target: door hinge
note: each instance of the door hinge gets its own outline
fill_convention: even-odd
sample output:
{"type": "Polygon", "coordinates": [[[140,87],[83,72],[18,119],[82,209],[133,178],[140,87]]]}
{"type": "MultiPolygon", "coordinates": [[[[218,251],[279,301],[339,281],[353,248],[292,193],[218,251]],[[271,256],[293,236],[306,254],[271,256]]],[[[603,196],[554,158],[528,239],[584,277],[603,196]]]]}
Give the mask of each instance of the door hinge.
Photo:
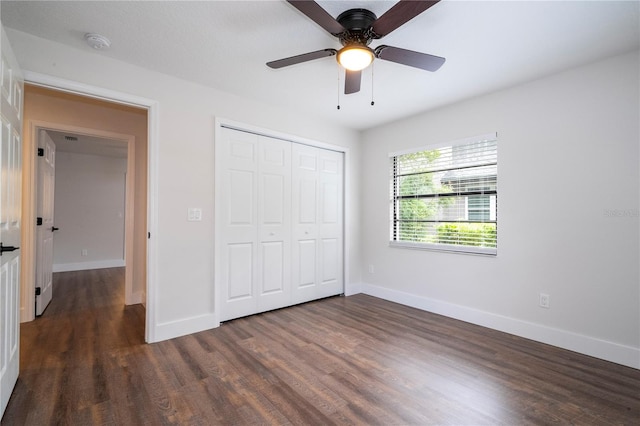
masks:
{"type": "Polygon", "coordinates": [[[37,296],[41,295],[41,287],[36,287],[35,290],[35,295],[37,296]]]}
{"type": "Polygon", "coordinates": [[[44,157],[44,149],[42,148],[38,148],[37,155],[40,157],[44,157]]]}
{"type": "Polygon", "coordinates": [[[36,224],[37,226],[41,226],[43,223],[43,218],[41,217],[37,217],[36,220],[36,224]]]}
{"type": "Polygon", "coordinates": [[[148,233],[148,239],[152,238],[151,237],[151,235],[149,231],[148,233]]]}

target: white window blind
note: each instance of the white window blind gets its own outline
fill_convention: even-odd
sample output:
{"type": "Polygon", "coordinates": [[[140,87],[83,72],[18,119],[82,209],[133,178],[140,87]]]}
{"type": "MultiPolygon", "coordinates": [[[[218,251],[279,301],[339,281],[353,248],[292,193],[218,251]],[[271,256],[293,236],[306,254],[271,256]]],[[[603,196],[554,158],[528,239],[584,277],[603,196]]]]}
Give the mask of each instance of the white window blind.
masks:
{"type": "Polygon", "coordinates": [[[483,254],[497,254],[497,137],[495,133],[449,143],[441,146],[390,154],[391,194],[391,245],[483,254]]]}

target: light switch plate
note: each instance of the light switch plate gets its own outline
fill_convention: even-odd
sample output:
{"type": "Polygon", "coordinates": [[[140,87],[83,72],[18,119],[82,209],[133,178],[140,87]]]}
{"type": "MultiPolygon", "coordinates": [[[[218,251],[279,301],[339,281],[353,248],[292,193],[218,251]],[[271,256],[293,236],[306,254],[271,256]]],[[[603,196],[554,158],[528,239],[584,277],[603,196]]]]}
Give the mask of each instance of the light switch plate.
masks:
{"type": "Polygon", "coordinates": [[[188,215],[187,220],[190,221],[201,221],[202,219],[202,209],[200,208],[188,208],[188,215]]]}

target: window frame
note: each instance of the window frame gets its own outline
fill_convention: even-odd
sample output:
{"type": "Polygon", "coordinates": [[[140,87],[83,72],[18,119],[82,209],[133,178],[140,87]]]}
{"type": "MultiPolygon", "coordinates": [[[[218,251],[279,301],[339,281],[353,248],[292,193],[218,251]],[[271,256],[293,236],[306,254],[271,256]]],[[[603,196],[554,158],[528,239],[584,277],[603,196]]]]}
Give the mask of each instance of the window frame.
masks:
{"type": "MultiPolygon", "coordinates": [[[[498,234],[498,187],[499,183],[498,174],[498,149],[497,145],[498,141],[497,132],[490,133],[447,142],[428,145],[389,153],[389,162],[391,171],[390,182],[390,191],[389,246],[398,248],[427,250],[441,252],[489,256],[497,256],[498,234]],[[482,141],[496,141],[496,160],[495,164],[496,170],[495,194],[486,194],[494,197],[495,207],[496,247],[485,247],[462,245],[408,241],[401,241],[395,240],[396,226],[394,226],[399,220],[397,216],[399,211],[396,207],[396,202],[401,198],[397,193],[397,173],[395,169],[395,161],[398,156],[417,153],[425,151],[432,151],[444,148],[467,144],[482,141]]],[[[450,222],[442,219],[442,223],[448,223],[450,222]]],[[[465,203],[469,201],[465,199],[465,203]]],[[[464,214],[468,214],[467,210],[464,214]]]]}

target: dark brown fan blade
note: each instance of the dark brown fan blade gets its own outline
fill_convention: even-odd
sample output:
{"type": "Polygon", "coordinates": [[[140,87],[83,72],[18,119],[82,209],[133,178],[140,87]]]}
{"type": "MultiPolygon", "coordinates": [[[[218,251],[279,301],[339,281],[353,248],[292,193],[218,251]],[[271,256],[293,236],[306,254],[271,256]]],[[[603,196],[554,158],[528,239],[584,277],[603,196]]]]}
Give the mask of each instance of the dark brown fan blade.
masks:
{"type": "Polygon", "coordinates": [[[385,36],[434,5],[439,2],[439,0],[427,1],[405,0],[401,0],[392,7],[372,24],[372,29],[376,39],[385,36]]]}
{"type": "Polygon", "coordinates": [[[324,49],[322,50],[316,51],[294,56],[273,61],[267,63],[266,65],[273,69],[277,69],[288,66],[321,58],[336,55],[337,51],[334,49],[324,49]]]}
{"type": "Polygon", "coordinates": [[[382,45],[375,49],[375,56],[381,59],[433,72],[438,70],[445,63],[445,58],[395,47],[382,45]]]}
{"type": "Polygon", "coordinates": [[[286,0],[309,18],[331,34],[336,35],[345,31],[345,28],[333,17],[314,1],[308,0],[286,0]]]}
{"type": "Polygon", "coordinates": [[[345,70],[345,94],[350,94],[355,93],[360,91],[361,81],[361,75],[362,71],[355,71],[345,70]]]}

